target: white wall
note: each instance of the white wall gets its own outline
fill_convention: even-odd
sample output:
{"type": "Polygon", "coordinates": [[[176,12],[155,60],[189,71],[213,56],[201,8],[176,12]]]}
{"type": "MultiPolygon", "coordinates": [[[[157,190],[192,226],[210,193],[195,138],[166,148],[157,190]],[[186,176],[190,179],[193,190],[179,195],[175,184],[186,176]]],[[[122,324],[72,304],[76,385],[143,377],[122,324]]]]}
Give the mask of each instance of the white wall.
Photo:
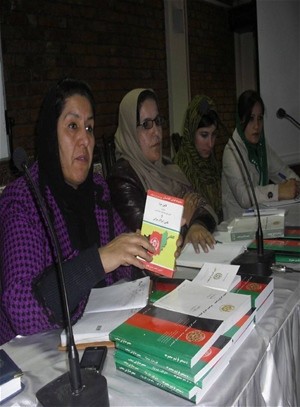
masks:
{"type": "Polygon", "coordinates": [[[190,101],[190,90],[187,34],[186,11],[186,0],[164,0],[165,10],[166,43],[167,57],[168,84],[169,102],[169,115],[170,133],[177,132],[182,133],[182,129],[185,111],[190,101]]]}
{"type": "Polygon", "coordinates": [[[234,33],[235,47],[235,57],[236,79],[236,98],[238,98],[241,93],[246,90],[249,89],[257,90],[256,59],[256,46],[254,36],[252,32],[248,32],[244,33],[234,33]]]}
{"type": "Polygon", "coordinates": [[[5,89],[4,87],[3,68],[2,52],[1,45],[1,36],[0,39],[0,160],[6,158],[8,158],[9,153],[8,152],[8,139],[6,131],[5,114],[5,89]]]}
{"type": "Polygon", "coordinates": [[[288,164],[300,163],[300,130],[286,119],[277,119],[276,114],[278,108],[282,108],[299,122],[300,118],[300,0],[257,0],[257,12],[260,92],[266,106],[265,121],[265,134],[272,146],[283,160],[288,164]]]}

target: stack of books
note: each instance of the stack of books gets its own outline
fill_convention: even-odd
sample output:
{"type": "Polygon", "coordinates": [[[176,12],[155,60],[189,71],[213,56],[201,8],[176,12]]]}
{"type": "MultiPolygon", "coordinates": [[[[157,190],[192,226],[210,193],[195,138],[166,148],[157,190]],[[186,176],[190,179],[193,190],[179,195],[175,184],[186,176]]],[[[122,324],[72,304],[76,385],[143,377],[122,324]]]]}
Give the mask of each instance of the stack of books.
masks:
{"type": "MultiPolygon", "coordinates": [[[[275,259],[276,263],[300,263],[300,227],[285,227],[284,236],[280,238],[268,239],[264,239],[264,248],[268,250],[273,250],[275,253],[275,259]]],[[[248,245],[248,249],[256,250],[257,246],[256,240],[254,240],[248,245]]]]}
{"type": "MultiPolygon", "coordinates": [[[[115,342],[116,349],[115,356],[115,363],[118,370],[193,402],[198,403],[215,382],[229,363],[233,354],[247,337],[255,325],[256,312],[259,307],[263,307],[261,313],[268,308],[262,304],[270,304],[273,290],[272,278],[265,278],[265,282],[249,281],[254,276],[236,276],[241,279],[233,287],[230,283],[227,290],[211,288],[196,281],[159,278],[153,282],[153,288],[149,304],[112,331],[109,338],[115,342]]],[[[215,275],[223,274],[224,269],[219,264],[214,267],[210,264],[208,270],[214,268],[215,275]]]]}
{"type": "MultiPolygon", "coordinates": [[[[257,215],[255,210],[248,210],[240,217],[238,217],[224,221],[217,227],[220,240],[224,242],[250,240],[255,238],[258,225],[257,215]]],[[[265,238],[271,238],[282,237],[284,236],[285,220],[285,209],[265,209],[260,211],[261,227],[265,238]]]]}

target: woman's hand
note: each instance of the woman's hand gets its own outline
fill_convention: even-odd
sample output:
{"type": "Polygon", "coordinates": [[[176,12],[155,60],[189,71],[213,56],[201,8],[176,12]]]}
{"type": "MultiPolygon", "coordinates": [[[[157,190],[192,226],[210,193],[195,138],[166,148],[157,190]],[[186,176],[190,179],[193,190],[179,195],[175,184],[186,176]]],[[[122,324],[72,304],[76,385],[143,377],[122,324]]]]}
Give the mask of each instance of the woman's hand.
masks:
{"type": "Polygon", "coordinates": [[[198,207],[199,203],[199,195],[196,193],[192,192],[188,192],[184,197],[184,207],[183,216],[185,219],[188,226],[193,216],[195,211],[198,207]]]}
{"type": "Polygon", "coordinates": [[[151,263],[153,256],[148,253],[154,251],[153,247],[146,238],[137,231],[136,233],[124,233],[115,238],[106,245],[98,249],[98,250],[105,272],[108,273],[114,270],[121,265],[126,266],[132,265],[142,269],[144,268],[144,263],[136,257],[138,256],[151,263]]]}
{"type": "Polygon", "coordinates": [[[184,243],[184,247],[187,243],[192,243],[193,246],[196,253],[200,252],[199,244],[204,252],[208,252],[210,247],[210,249],[214,249],[215,240],[212,234],[203,226],[199,224],[193,224],[189,229],[186,235],[184,243]]]}
{"type": "Polygon", "coordinates": [[[297,196],[298,196],[300,191],[299,182],[294,179],[290,179],[278,185],[278,199],[281,200],[293,199],[297,196]]]}

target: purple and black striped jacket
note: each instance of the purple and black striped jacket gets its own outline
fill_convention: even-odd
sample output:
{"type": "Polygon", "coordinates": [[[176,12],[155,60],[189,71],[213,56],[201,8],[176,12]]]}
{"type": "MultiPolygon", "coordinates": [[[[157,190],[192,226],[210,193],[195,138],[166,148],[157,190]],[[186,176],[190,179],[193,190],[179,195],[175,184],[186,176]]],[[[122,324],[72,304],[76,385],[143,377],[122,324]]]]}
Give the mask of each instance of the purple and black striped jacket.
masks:
{"type": "MultiPolygon", "coordinates": [[[[18,335],[28,335],[59,327],[49,317],[49,310],[46,310],[44,305],[38,301],[33,291],[33,281],[43,273],[45,269],[53,263],[53,259],[45,227],[31,191],[24,177],[20,177],[5,188],[0,198],[0,267],[2,291],[0,295],[0,344],[4,343],[18,335]]],[[[49,189],[47,189],[45,198],[54,215],[54,224],[64,261],[68,261],[80,255],[80,252],[72,250],[71,244],[64,219],[49,189]]],[[[101,208],[96,201],[95,213],[100,233],[100,246],[107,244],[111,239],[109,232],[109,212],[105,204],[101,208]]],[[[107,284],[111,284],[119,279],[132,277],[132,267],[121,267],[105,276],[103,269],[98,271],[100,276],[106,279],[107,284]]],[[[110,195],[108,187],[104,179],[98,174],[94,174],[94,182],[102,193],[102,202],[110,203],[110,195]]],[[[119,215],[113,209],[111,213],[113,217],[114,237],[127,231],[119,215]]],[[[72,317],[73,321],[78,319],[82,314],[87,300],[86,295],[78,305],[75,313],[72,317]]],[[[34,181],[38,182],[38,167],[36,162],[30,169],[34,181]]]]}

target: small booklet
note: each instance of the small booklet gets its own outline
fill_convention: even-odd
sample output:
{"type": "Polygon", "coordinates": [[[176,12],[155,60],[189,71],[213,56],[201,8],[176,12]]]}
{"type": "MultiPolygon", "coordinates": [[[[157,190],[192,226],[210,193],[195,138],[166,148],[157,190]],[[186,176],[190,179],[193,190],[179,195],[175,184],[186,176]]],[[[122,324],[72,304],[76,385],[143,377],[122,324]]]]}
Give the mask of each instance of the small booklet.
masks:
{"type": "Polygon", "coordinates": [[[247,249],[247,244],[251,242],[249,239],[249,242],[241,241],[226,243],[219,243],[215,244],[214,249],[211,249],[206,253],[202,250],[198,253],[195,252],[193,245],[189,243],[185,246],[180,255],[176,260],[176,265],[180,266],[196,268],[201,268],[204,263],[211,263],[228,264],[238,255],[247,249]]]}
{"type": "Polygon", "coordinates": [[[24,387],[21,381],[21,377],[23,374],[23,372],[2,348],[0,351],[0,404],[12,397],[21,391],[24,387]]]}
{"type": "Polygon", "coordinates": [[[229,291],[237,285],[241,280],[241,276],[237,274],[239,267],[238,265],[229,265],[213,263],[205,263],[199,272],[192,281],[198,283],[199,283],[203,286],[216,289],[223,291],[229,291]]]}
{"type": "Polygon", "coordinates": [[[180,233],[181,221],[184,205],[184,200],[176,197],[157,192],[152,190],[148,190],[141,232],[145,236],[147,237],[155,249],[152,262],[147,262],[141,259],[145,264],[145,268],[157,274],[169,277],[173,277],[175,266],[175,253],[177,248],[176,243],[180,233]]]}

